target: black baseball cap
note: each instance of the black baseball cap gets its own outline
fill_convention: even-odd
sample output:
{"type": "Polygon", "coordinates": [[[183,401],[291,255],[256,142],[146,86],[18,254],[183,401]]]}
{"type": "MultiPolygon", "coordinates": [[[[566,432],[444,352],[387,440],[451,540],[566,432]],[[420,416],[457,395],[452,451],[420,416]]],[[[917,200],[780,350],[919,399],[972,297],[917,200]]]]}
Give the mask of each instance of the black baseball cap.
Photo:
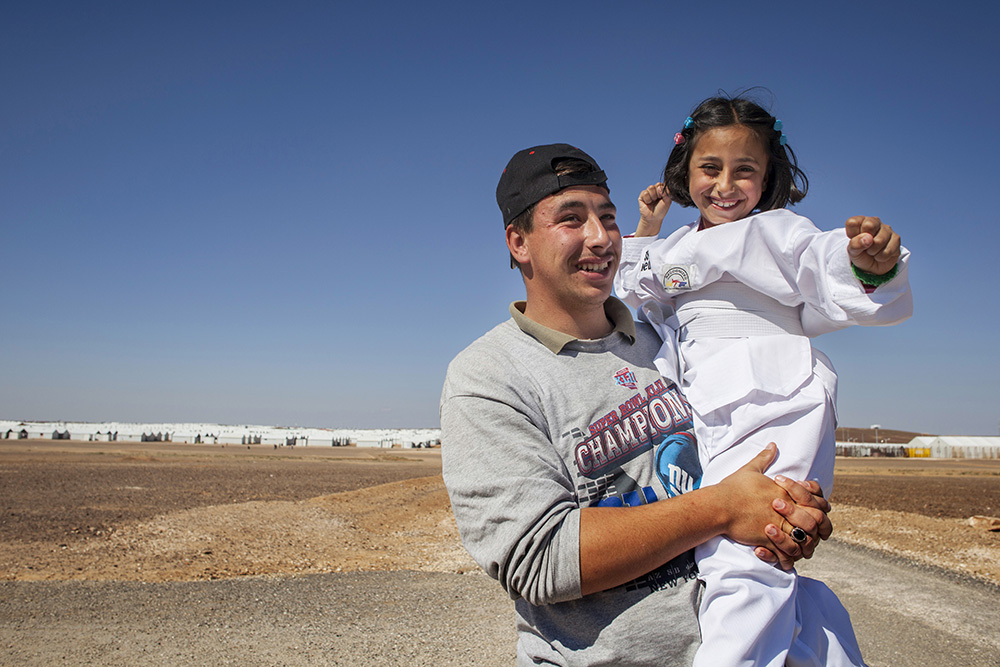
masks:
{"type": "Polygon", "coordinates": [[[608,189],[606,176],[593,158],[581,150],[567,144],[550,144],[529,148],[518,152],[512,157],[500,178],[496,192],[497,202],[502,213],[505,227],[526,210],[546,197],[568,187],[579,185],[601,185],[608,189]],[[553,166],[564,159],[577,159],[589,164],[592,170],[582,173],[558,175],[553,166]]]}

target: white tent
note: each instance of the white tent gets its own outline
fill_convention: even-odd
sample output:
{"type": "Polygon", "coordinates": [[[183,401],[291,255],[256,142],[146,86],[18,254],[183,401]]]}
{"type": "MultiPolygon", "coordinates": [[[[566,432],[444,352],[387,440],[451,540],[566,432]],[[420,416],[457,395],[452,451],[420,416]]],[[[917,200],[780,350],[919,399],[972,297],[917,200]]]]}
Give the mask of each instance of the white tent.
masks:
{"type": "Polygon", "coordinates": [[[908,455],[912,457],[939,458],[983,459],[1000,459],[1000,437],[994,436],[921,436],[915,438],[907,445],[908,455]]]}

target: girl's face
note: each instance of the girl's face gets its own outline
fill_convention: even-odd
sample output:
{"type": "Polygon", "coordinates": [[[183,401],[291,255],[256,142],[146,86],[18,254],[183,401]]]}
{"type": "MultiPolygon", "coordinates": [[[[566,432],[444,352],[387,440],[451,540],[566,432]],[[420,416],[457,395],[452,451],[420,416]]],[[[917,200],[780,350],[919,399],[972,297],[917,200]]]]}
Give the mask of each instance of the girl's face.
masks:
{"type": "Polygon", "coordinates": [[[761,140],[747,126],[733,125],[709,129],[698,136],[688,164],[688,187],[690,195],[701,214],[702,227],[709,227],[738,220],[748,216],[756,208],[767,185],[768,156],[761,140]]]}

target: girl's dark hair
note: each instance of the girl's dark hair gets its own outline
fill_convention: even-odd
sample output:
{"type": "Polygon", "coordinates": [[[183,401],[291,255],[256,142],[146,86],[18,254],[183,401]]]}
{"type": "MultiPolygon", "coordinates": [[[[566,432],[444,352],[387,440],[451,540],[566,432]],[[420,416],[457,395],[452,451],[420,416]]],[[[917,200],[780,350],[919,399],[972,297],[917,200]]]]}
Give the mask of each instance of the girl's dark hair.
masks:
{"type": "Polygon", "coordinates": [[[765,211],[780,208],[796,203],[805,197],[808,189],[808,178],[798,166],[796,157],[790,146],[781,144],[782,131],[773,129],[776,119],[755,102],[738,94],[733,97],[714,97],[702,101],[690,115],[691,121],[680,133],[684,140],[672,149],[663,173],[663,181],[670,195],[671,200],[685,207],[694,205],[688,189],[690,156],[700,135],[709,129],[737,125],[746,126],[759,137],[768,155],[767,185],[755,210],[765,211]]]}

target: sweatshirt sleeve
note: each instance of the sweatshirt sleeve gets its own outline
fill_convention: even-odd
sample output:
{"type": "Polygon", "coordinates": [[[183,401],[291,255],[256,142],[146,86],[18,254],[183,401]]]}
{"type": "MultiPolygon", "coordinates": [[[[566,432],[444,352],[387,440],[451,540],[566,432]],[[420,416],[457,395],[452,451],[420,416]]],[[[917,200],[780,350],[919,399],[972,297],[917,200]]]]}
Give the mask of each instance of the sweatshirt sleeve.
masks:
{"type": "Polygon", "coordinates": [[[443,474],[464,546],[488,575],[496,579],[512,598],[523,598],[535,606],[581,598],[579,558],[579,511],[570,475],[547,435],[547,427],[534,399],[537,389],[529,369],[518,368],[518,361],[498,348],[464,352],[450,364],[441,400],[442,456],[443,474]],[[508,380],[514,373],[521,379],[515,384],[508,380]]]}

